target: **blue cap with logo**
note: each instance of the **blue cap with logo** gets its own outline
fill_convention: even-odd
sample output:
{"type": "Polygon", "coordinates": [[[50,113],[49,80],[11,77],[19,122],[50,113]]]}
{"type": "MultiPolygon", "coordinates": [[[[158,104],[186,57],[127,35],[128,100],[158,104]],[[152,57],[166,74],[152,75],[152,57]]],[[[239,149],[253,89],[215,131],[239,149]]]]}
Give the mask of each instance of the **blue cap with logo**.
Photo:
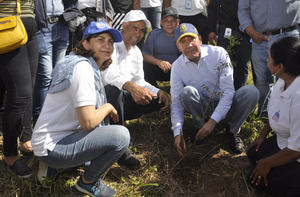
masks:
{"type": "Polygon", "coordinates": [[[197,30],[192,24],[188,23],[183,23],[181,24],[176,28],[175,33],[175,39],[177,44],[182,38],[186,36],[190,36],[195,37],[195,38],[199,36],[199,34],[197,30]]]}
{"type": "Polygon", "coordinates": [[[110,32],[114,40],[114,42],[121,42],[122,40],[122,35],[119,31],[115,29],[110,27],[108,23],[103,21],[92,21],[85,30],[82,39],[83,39],[89,35],[96,34],[104,32],[110,32]]]}

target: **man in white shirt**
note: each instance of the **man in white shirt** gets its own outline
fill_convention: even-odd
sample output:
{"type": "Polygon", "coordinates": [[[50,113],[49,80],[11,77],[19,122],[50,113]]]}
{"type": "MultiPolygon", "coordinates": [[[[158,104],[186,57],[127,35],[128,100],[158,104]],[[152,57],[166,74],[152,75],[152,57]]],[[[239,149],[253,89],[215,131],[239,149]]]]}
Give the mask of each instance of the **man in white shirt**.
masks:
{"type": "Polygon", "coordinates": [[[239,136],[240,127],[249,114],[256,105],[259,97],[259,91],[253,86],[245,86],[236,91],[234,90],[233,81],[233,71],[230,59],[224,48],[206,45],[202,45],[202,42],[197,30],[192,24],[186,23],[182,23],[175,31],[175,38],[178,48],[183,54],[172,64],[171,77],[171,95],[172,99],[171,110],[172,129],[174,133],[175,140],[174,144],[178,152],[179,156],[183,156],[186,149],[182,128],[184,120],[184,109],[193,115],[193,125],[196,130],[195,136],[196,140],[201,140],[210,134],[214,129],[216,124],[225,118],[229,118],[230,134],[232,141],[232,148],[235,153],[240,153],[244,151],[244,147],[243,142],[239,136]]]}
{"type": "Polygon", "coordinates": [[[168,108],[169,104],[169,97],[165,92],[157,88],[145,81],[143,67],[143,57],[141,51],[136,45],[143,37],[147,28],[152,27],[144,14],[141,10],[132,10],[126,14],[124,18],[122,35],[123,37],[123,42],[114,45],[115,49],[112,58],[112,64],[102,74],[107,96],[107,101],[115,107],[119,115],[119,124],[124,124],[124,121],[137,118],[143,114],[168,108]]]}

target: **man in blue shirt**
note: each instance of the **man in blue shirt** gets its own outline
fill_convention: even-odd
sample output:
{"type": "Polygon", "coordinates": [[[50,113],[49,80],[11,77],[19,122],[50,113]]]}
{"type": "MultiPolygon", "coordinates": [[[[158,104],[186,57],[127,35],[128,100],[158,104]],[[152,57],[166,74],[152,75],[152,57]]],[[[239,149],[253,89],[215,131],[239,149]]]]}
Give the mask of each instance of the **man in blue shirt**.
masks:
{"type": "Polygon", "coordinates": [[[177,59],[180,53],[176,46],[176,42],[174,38],[174,33],[176,28],[179,24],[179,17],[176,9],[172,7],[167,7],[169,8],[164,9],[162,13],[162,17],[161,23],[162,29],[155,29],[151,31],[144,45],[142,50],[144,61],[144,72],[146,81],[153,85],[157,85],[155,80],[162,81],[170,81],[170,76],[171,64],[177,59]]]}
{"type": "Polygon", "coordinates": [[[184,120],[184,110],[188,111],[193,116],[193,125],[196,131],[195,136],[196,140],[201,140],[212,133],[217,123],[224,119],[229,119],[230,133],[232,144],[232,148],[235,153],[240,153],[244,151],[244,147],[243,142],[239,136],[240,127],[246,119],[255,106],[258,100],[259,94],[258,90],[253,86],[243,86],[235,92],[233,82],[233,71],[230,59],[224,48],[202,44],[201,38],[193,25],[188,23],[182,23],[175,31],[175,37],[177,45],[182,54],[172,65],[171,76],[171,98],[172,96],[171,113],[172,129],[174,134],[175,140],[174,144],[179,156],[183,156],[186,149],[182,128],[184,120]]]}
{"type": "Polygon", "coordinates": [[[263,117],[267,117],[267,95],[270,90],[270,86],[273,82],[273,79],[267,65],[268,52],[272,43],[280,38],[291,36],[300,37],[300,1],[280,0],[266,0],[262,1],[254,0],[239,0],[238,15],[240,26],[240,30],[247,33],[252,39],[252,62],[254,73],[254,80],[256,87],[260,90],[259,108],[259,112],[263,117]]]}

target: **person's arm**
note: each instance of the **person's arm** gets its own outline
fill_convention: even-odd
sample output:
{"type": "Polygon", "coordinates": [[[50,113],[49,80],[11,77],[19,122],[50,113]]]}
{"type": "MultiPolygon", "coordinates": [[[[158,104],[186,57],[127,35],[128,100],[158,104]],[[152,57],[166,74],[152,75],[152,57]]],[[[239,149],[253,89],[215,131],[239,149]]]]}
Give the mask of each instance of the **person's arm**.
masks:
{"type": "Polygon", "coordinates": [[[131,95],[135,102],[138,104],[144,105],[149,104],[153,97],[157,96],[154,94],[149,90],[148,89],[136,84],[136,83],[129,81],[128,81],[123,85],[122,89],[127,90],[131,95]]]}
{"type": "Polygon", "coordinates": [[[163,0],[163,9],[168,8],[166,7],[171,7],[171,4],[172,0],[163,0]]]}
{"type": "Polygon", "coordinates": [[[140,0],[133,0],[133,9],[136,10],[140,10],[141,9],[140,4],[140,0]]]}
{"type": "Polygon", "coordinates": [[[104,119],[107,115],[111,115],[110,116],[114,122],[118,122],[118,116],[117,112],[113,106],[109,103],[107,103],[98,108],[99,109],[95,109],[95,106],[84,106],[76,108],[77,117],[80,125],[85,131],[89,131],[94,128],[98,126],[104,119]]]}
{"type": "Polygon", "coordinates": [[[253,142],[248,146],[246,152],[250,150],[251,148],[255,146],[256,147],[256,151],[259,151],[259,149],[265,138],[271,131],[271,128],[269,122],[266,122],[264,125],[263,129],[259,137],[253,142]]]}
{"type": "Polygon", "coordinates": [[[143,54],[144,61],[145,61],[151,64],[156,65],[162,70],[166,73],[171,70],[172,65],[167,61],[162,60],[158,59],[151,55],[145,54],[143,54]]]}

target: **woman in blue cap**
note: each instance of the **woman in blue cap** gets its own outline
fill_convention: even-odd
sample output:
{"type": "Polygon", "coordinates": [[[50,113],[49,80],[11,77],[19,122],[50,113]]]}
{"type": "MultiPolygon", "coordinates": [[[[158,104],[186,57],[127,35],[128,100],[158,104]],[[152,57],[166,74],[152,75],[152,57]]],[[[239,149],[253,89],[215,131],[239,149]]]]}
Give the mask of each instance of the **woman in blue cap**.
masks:
{"type": "Polygon", "coordinates": [[[117,112],[113,106],[106,102],[106,97],[101,77],[100,71],[106,69],[111,62],[111,56],[114,49],[113,43],[122,41],[122,37],[120,32],[112,28],[105,22],[92,22],[86,29],[82,39],[74,51],[57,64],[52,74],[53,76],[52,82],[40,115],[36,123],[32,137],[32,143],[34,154],[39,158],[40,162],[38,176],[38,180],[42,182],[46,178],[55,178],[55,173],[57,168],[67,168],[79,166],[90,160],[90,164],[75,185],[76,189],[92,196],[111,196],[116,192],[104,184],[101,179],[106,171],[124,152],[128,148],[130,137],[128,130],[124,127],[119,125],[108,125],[107,117],[111,117],[113,121],[118,121],[118,117],[117,112]]]}

